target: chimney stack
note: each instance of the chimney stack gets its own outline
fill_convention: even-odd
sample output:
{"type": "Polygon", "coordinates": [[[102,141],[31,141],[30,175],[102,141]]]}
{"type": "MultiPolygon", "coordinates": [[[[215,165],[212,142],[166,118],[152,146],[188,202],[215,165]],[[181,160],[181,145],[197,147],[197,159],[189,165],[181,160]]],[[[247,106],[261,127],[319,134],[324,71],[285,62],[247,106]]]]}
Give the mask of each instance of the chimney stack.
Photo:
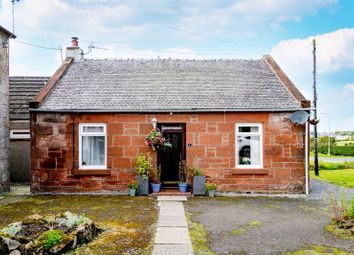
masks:
{"type": "Polygon", "coordinates": [[[72,37],[71,43],[72,43],[71,47],[67,47],[66,50],[66,57],[69,57],[74,58],[75,61],[82,60],[83,60],[84,56],[84,53],[82,49],[78,46],[79,42],[78,41],[78,37],[72,37]]]}

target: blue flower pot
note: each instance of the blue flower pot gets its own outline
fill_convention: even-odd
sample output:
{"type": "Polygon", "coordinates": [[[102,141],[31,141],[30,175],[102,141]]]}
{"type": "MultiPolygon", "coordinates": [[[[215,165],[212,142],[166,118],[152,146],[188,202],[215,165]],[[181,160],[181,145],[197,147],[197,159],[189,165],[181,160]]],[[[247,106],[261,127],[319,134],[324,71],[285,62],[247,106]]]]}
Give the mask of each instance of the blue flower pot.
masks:
{"type": "Polygon", "coordinates": [[[179,188],[179,191],[182,192],[187,192],[188,184],[186,183],[180,183],[178,184],[179,188]]]}
{"type": "Polygon", "coordinates": [[[160,192],[161,188],[161,184],[159,183],[151,183],[152,191],[153,193],[157,193],[160,192]]]}

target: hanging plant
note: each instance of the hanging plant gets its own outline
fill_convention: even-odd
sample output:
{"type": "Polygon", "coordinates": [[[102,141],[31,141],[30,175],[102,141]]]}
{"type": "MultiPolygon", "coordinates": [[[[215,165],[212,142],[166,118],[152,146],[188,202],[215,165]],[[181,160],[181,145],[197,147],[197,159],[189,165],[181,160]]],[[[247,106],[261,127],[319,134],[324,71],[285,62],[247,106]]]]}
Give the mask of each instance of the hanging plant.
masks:
{"type": "Polygon", "coordinates": [[[154,150],[158,149],[163,150],[164,150],[167,148],[172,148],[172,144],[164,137],[163,138],[163,133],[157,129],[153,129],[147,136],[144,142],[154,150]]]}

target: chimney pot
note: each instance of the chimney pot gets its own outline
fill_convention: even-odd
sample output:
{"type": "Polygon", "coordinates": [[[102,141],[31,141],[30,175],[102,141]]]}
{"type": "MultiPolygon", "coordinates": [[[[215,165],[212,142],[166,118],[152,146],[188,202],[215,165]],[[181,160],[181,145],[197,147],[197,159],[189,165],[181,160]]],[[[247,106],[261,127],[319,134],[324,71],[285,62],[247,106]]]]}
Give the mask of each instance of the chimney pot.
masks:
{"type": "Polygon", "coordinates": [[[72,41],[72,47],[78,47],[78,42],[79,44],[78,39],[78,37],[74,37],[70,38],[72,39],[71,43],[72,41]]]}

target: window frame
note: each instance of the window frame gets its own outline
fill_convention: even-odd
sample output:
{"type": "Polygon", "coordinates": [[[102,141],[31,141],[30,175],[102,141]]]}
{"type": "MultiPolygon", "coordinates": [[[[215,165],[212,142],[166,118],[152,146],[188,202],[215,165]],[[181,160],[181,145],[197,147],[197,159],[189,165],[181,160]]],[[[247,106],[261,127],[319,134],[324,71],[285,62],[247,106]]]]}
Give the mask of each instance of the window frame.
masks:
{"type": "Polygon", "coordinates": [[[107,128],[106,123],[80,123],[79,126],[79,168],[80,170],[99,169],[107,169],[107,128]],[[104,161],[104,165],[82,165],[82,137],[85,136],[104,136],[105,148],[104,152],[105,154],[104,161]],[[102,133],[92,132],[83,132],[84,127],[103,127],[103,131],[102,133]]]}
{"type": "Polygon", "coordinates": [[[235,168],[242,169],[263,169],[263,124],[261,123],[236,123],[235,128],[235,168]],[[254,165],[242,165],[238,163],[239,156],[238,149],[238,143],[237,136],[239,136],[240,135],[246,135],[253,136],[258,135],[259,137],[260,145],[259,143],[260,149],[260,164],[254,165]],[[239,127],[258,127],[259,131],[257,132],[239,132],[239,127]]]}

